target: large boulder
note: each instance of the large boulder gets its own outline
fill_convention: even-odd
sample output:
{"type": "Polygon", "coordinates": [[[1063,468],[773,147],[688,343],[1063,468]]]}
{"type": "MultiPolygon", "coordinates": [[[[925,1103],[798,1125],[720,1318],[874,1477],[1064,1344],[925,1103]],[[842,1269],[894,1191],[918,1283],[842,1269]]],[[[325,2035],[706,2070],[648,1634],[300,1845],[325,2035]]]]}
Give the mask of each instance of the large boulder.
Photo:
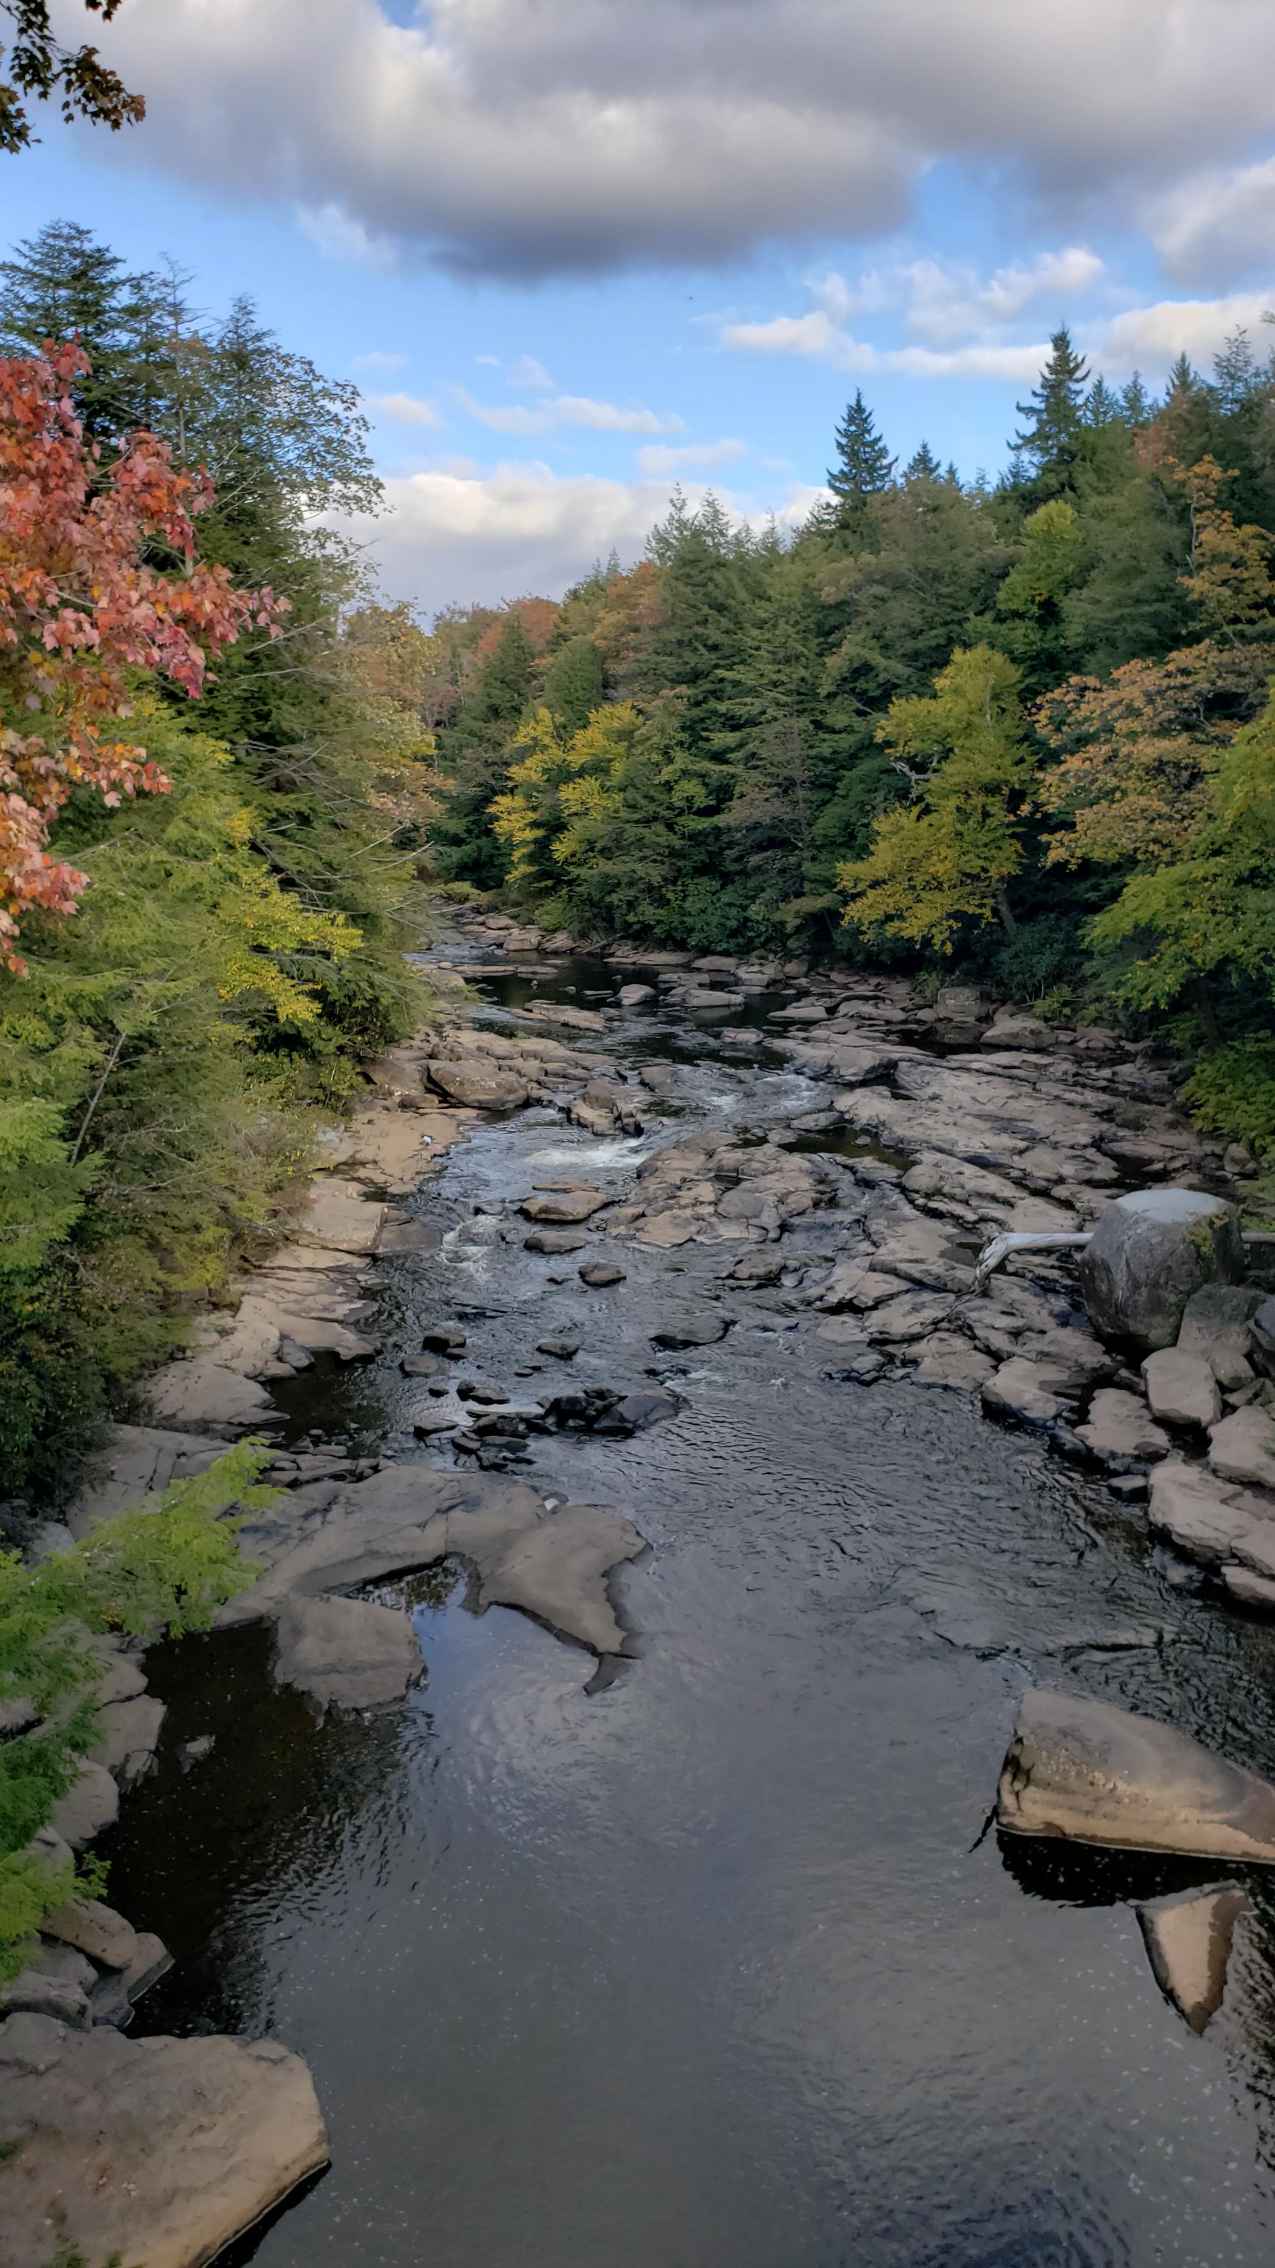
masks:
{"type": "Polygon", "coordinates": [[[1037,1688],[1025,1693],[997,1787],[997,1825],[1006,1832],[1053,1837],[1095,1845],[1275,1864],[1275,1786],[1218,1756],[1175,1728],[1076,1694],[1037,1688]]]}
{"type": "Polygon", "coordinates": [[[1204,1285],[1212,1282],[1239,1283],[1244,1273],[1244,1251],[1234,1208],[1221,1198],[1185,1189],[1167,1188],[1133,1193],[1114,1200],[1103,1213],[1081,1260],[1081,1282],[1092,1323],[1104,1337],[1131,1344],[1144,1354],[1175,1344],[1188,1300],[1204,1285]]]}
{"type": "Polygon", "coordinates": [[[327,2137],[309,2072],[300,2060],[275,2043],[216,2038],[127,2040],[109,2025],[74,2031],[46,2016],[18,2013],[0,2025],[0,2268],[33,2268],[54,2258],[145,2262],[147,2268],[189,2268],[213,2258],[328,2160],[327,2137]]]}

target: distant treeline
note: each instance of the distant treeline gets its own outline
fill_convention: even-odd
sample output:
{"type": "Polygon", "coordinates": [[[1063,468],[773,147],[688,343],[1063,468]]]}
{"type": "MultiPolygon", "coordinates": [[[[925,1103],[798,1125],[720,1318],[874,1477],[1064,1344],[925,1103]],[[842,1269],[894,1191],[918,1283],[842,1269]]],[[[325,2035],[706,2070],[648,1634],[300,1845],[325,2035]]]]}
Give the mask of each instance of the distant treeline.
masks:
{"type": "Polygon", "coordinates": [[[556,605],[538,598],[438,617],[431,712],[448,792],[430,837],[441,877],[522,902],[549,925],[700,949],[809,951],[902,966],[959,968],[1052,1015],[1150,1019],[1199,1061],[1191,1098],[1208,1122],[1264,1148],[1275,1144],[1275,718],[1269,693],[1275,664],[1275,362],[1237,332],[1206,379],[1180,359],[1160,400],[1135,376],[1120,394],[1088,372],[1063,329],[1028,403],[1002,480],[966,485],[925,446],[900,470],[860,394],[837,427],[828,501],[793,535],[735,527],[712,497],[696,509],[678,497],[637,568],[601,567],[556,605]]]}

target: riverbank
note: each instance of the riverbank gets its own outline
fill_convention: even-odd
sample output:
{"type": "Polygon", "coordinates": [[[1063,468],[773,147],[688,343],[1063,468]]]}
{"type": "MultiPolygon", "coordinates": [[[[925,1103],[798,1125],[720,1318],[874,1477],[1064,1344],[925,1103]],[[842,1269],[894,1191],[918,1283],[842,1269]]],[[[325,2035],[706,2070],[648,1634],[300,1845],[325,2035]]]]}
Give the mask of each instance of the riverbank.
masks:
{"type": "MultiPolygon", "coordinates": [[[[251,1278],[237,1313],[155,1385],[187,1422],[126,1441],[75,1519],[99,1517],[150,1462],[208,1459],[243,1425],[275,1424],[282,1507],[245,1538],[267,1573],[225,1620],[270,1633],[270,1677],[322,1710],[402,1700],[421,1673],[404,1606],[344,1594],[457,1555],[478,1571],[475,1605],[503,1599],[619,1665],[660,1625],[629,1611],[609,1572],[634,1561],[661,1509],[623,1448],[714,1428],[712,1374],[771,1409],[777,1373],[797,1410],[813,1397],[850,1442],[865,1438],[869,1394],[888,1412],[920,1381],[937,1388],[920,1460],[938,1488],[953,1442],[973,1443],[963,1412],[1012,1361],[1028,1365],[1059,1408],[1036,1419],[1055,1442],[1116,1482],[1146,1477],[1099,1461],[1080,1437],[1100,1391],[1068,1266],[1027,1256],[995,1288],[991,1320],[971,1290],[973,1257],[989,1226],[1038,1225],[1037,1205],[1080,1219],[1132,1173],[1172,1180],[1184,1155],[1198,1177],[1224,1168],[1181,1135],[1152,1064],[1107,1054],[1092,1082],[1034,1049],[921,1045],[905,1001],[873,986],[849,1014],[821,981],[751,990],[728,968],[678,964],[586,1004],[589,972],[523,963],[487,979],[477,1028],[433,1032],[384,1075],[377,1111],[400,1164],[394,1202],[388,1153],[362,1134],[333,1161],[296,1242],[251,1278]],[[477,1159],[489,1134],[500,1146],[496,1188],[444,1209],[409,1202],[427,1121],[436,1133],[428,1154],[477,1159]],[[395,1455],[382,1462],[351,1390],[371,1368],[403,1395],[376,1423],[395,1455]],[[549,1504],[545,1455],[567,1471],[587,1523],[549,1504]],[[561,1543],[580,1584],[573,1602],[552,1587],[561,1543]],[[619,1472],[632,1517],[597,1508],[619,1472]],[[1045,1149],[1069,1169],[1045,1194],[1045,1149]],[[422,1286],[409,1314],[394,1287],[422,1286]],[[306,1441],[323,1415],[330,1439],[306,1441]],[[724,993],[705,1008],[687,993],[724,993]]],[[[931,1571],[914,1517],[910,1571],[891,1578],[896,1607],[949,1646],[1007,1659],[1040,1644],[1024,1601],[957,1596],[931,1571]]],[[[1071,1628],[1048,1641],[1069,1665],[1162,1656],[1171,1619],[1093,1611],[1105,1588],[1078,1571],[1069,1585],[1071,1628]]],[[[788,1436],[787,1471],[804,1475],[813,1453],[801,1432],[788,1436]]],[[[188,1787],[223,1769],[216,1750],[196,1762],[188,1787]]],[[[738,1485],[755,1486],[748,1456],[729,1460],[738,1485]]],[[[1022,1547],[1042,1564],[1025,1515],[1022,1547]]]]}

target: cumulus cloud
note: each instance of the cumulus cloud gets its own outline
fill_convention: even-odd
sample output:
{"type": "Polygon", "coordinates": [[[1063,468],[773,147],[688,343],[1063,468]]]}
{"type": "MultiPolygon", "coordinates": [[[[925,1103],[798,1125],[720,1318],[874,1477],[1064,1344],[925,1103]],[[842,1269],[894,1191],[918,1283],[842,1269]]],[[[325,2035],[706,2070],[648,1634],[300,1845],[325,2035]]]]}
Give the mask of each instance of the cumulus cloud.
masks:
{"type": "Polygon", "coordinates": [[[405,392],[375,393],[366,397],[368,407],[381,416],[397,422],[420,427],[435,427],[441,422],[438,410],[433,403],[405,392]]]}
{"type": "Polygon", "coordinates": [[[654,478],[677,476],[681,471],[693,468],[705,469],[737,460],[747,454],[746,444],[738,438],[725,437],[712,441],[693,442],[683,445],[651,444],[639,449],[637,460],[638,468],[642,476],[654,478]]]}
{"type": "Polygon", "coordinates": [[[978,378],[1016,381],[1035,377],[1048,350],[1047,341],[1009,342],[982,339],[942,349],[924,345],[880,346],[855,335],[848,327],[839,326],[823,308],[798,316],[780,315],[763,322],[726,324],[720,333],[722,345],[737,351],[801,357],[821,361],[850,374],[890,373],[925,378],[978,378]]]}
{"type": "Polygon", "coordinates": [[[1184,147],[1200,166],[1240,166],[1269,129],[1275,16],[1268,0],[1175,0],[1168,21],[1162,0],[1068,0],[1065,7],[1023,9],[1022,0],[892,0],[891,6],[853,9],[840,0],[651,0],[639,11],[594,0],[433,0],[405,24],[370,0],[132,0],[112,29],[111,61],[150,98],[146,133],[110,146],[119,163],[165,165],[185,178],[298,202],[316,239],[341,257],[376,258],[384,244],[408,247],[459,269],[515,277],[738,256],[767,241],[872,234],[899,226],[920,173],[945,156],[1078,209],[1126,182],[1147,195],[1179,178],[1184,147]]]}
{"type": "MultiPolygon", "coordinates": [[[[626,565],[641,557],[651,527],[668,512],[670,481],[644,478],[629,482],[588,475],[563,476],[541,463],[508,463],[480,470],[459,460],[386,481],[386,509],[382,516],[340,523],[363,547],[388,596],[412,598],[431,611],[457,599],[493,602],[530,593],[557,596],[613,550],[626,565]]],[[[772,518],[785,526],[799,524],[826,491],[792,484],[772,502],[723,493],[722,500],[732,515],[759,527],[772,518]]],[[[705,487],[688,483],[684,489],[692,506],[704,499],[705,487]]]]}
{"type": "Polygon", "coordinates": [[[456,397],[467,413],[492,430],[507,435],[532,436],[569,426],[603,432],[658,435],[683,431],[683,422],[678,416],[661,414],[643,405],[621,405],[584,396],[560,394],[534,404],[488,404],[480,402],[463,388],[456,388],[456,397]]]}
{"type": "Polygon", "coordinates": [[[1090,352],[1106,369],[1127,370],[1146,365],[1163,366],[1184,351],[1197,365],[1206,365],[1231,333],[1242,327],[1257,330],[1267,309],[1275,305],[1274,289],[1261,293],[1238,294],[1211,299],[1168,299],[1118,314],[1093,341],[1090,352]]]}

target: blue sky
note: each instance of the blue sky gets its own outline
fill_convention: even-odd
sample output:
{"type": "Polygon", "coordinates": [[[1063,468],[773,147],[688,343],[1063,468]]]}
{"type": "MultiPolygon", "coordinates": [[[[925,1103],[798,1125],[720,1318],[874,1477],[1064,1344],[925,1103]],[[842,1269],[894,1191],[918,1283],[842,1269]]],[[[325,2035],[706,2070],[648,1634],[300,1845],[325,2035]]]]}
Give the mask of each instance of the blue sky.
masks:
{"type": "Polygon", "coordinates": [[[434,0],[127,0],[110,28],[60,0],[64,36],[91,34],[150,104],[145,124],[115,137],[41,121],[42,146],[4,164],[3,237],[14,242],[56,216],[83,220],[138,266],[170,254],[193,273],[192,299],[212,314],[247,290],[281,337],[364,389],[390,508],[361,534],[388,589],[424,605],[559,590],[611,544],[631,558],[678,478],[694,495],[711,482],[741,514],[801,518],[824,477],[834,420],[861,384],[893,449],[906,459],[923,435],[966,474],[996,470],[1050,330],[1064,320],[1116,384],[1136,365],[1155,384],[1181,345],[1205,366],[1226,331],[1273,302],[1275,10],[1259,0],[1067,0],[1046,17],[998,0],[646,0],[434,0]]]}

